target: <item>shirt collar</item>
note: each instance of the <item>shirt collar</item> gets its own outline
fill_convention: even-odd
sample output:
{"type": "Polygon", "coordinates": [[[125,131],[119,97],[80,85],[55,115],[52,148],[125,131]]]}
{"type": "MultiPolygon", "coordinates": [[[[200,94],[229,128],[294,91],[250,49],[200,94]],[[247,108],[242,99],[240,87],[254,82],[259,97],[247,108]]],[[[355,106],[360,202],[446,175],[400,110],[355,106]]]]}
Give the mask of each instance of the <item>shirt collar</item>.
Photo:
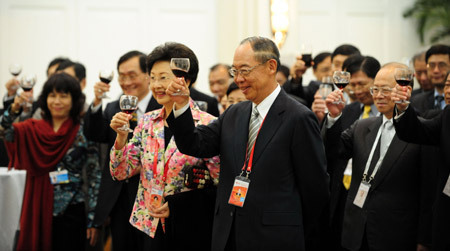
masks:
{"type": "Polygon", "coordinates": [[[150,90],[149,92],[143,99],[138,102],[138,110],[143,114],[147,113],[146,112],[146,110],[150,101],[152,96],[152,92],[150,90]]]}
{"type": "Polygon", "coordinates": [[[281,89],[278,83],[277,86],[273,92],[269,95],[258,105],[257,105],[254,103],[252,103],[252,108],[254,108],[256,106],[261,118],[264,119],[269,111],[270,108],[274,102],[279,93],[280,93],[281,89]]]}

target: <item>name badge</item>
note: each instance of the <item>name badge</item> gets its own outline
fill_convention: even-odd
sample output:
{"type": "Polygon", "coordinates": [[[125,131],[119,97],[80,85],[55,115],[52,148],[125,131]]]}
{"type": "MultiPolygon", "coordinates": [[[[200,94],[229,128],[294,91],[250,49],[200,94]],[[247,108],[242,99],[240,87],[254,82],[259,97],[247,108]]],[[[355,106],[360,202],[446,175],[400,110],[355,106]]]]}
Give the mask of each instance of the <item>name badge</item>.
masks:
{"type": "Polygon", "coordinates": [[[70,182],[69,179],[68,175],[68,171],[66,170],[63,170],[59,171],[54,171],[49,173],[50,180],[52,185],[59,184],[65,184],[70,182]]]}
{"type": "Polygon", "coordinates": [[[241,176],[237,176],[234,183],[230,197],[228,203],[236,206],[243,207],[247,193],[250,181],[249,179],[241,176]]]}
{"type": "Polygon", "coordinates": [[[160,186],[155,186],[153,187],[152,188],[150,197],[151,203],[150,203],[154,208],[158,208],[161,207],[162,203],[163,194],[163,190],[158,187],[160,186]]]}
{"type": "Polygon", "coordinates": [[[371,186],[369,183],[365,182],[361,182],[357,193],[354,200],[353,204],[354,204],[362,209],[365,202],[365,201],[369,192],[369,190],[371,186]]]}
{"type": "Polygon", "coordinates": [[[450,174],[447,180],[446,184],[443,191],[444,194],[450,197],[450,174]]]}

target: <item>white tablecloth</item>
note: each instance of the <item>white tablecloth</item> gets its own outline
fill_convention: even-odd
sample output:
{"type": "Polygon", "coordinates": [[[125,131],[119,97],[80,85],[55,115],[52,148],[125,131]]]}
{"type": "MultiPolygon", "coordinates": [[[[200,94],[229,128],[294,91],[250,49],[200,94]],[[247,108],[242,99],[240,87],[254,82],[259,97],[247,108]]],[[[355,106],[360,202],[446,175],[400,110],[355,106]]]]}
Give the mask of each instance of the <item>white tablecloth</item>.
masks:
{"type": "Polygon", "coordinates": [[[26,177],[26,171],[18,170],[14,170],[8,171],[7,168],[0,167],[0,250],[5,250],[7,251],[12,250],[14,237],[16,230],[19,229],[19,220],[20,216],[26,177]]]}

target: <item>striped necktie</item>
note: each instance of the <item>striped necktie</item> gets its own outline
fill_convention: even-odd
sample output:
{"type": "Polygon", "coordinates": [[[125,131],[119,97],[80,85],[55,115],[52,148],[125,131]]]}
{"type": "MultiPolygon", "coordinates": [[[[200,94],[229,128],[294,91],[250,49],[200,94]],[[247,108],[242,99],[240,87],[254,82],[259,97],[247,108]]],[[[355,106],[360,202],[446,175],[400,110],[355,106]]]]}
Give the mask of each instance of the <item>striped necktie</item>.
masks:
{"type": "Polygon", "coordinates": [[[247,156],[250,156],[251,150],[253,148],[258,132],[261,122],[259,117],[259,113],[256,107],[254,107],[253,111],[252,109],[252,114],[249,125],[249,132],[248,141],[247,152],[247,156]]]}

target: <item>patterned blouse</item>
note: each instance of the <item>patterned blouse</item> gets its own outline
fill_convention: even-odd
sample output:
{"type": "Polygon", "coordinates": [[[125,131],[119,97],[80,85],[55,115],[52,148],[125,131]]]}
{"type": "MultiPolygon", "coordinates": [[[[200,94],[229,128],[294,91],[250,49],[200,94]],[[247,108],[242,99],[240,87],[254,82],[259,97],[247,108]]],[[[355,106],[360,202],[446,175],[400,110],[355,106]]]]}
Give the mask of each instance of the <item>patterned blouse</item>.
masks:
{"type": "MultiPolygon", "coordinates": [[[[69,205],[85,202],[87,209],[87,228],[92,226],[100,183],[101,175],[101,169],[99,163],[99,154],[97,146],[93,142],[87,141],[83,133],[83,126],[80,126],[74,142],[61,161],[54,169],[67,170],[70,182],[65,184],[60,184],[54,185],[54,193],[53,216],[61,216],[69,205]]],[[[2,119],[2,124],[5,128],[5,139],[12,142],[14,139],[14,130],[12,123],[18,117],[8,109],[4,113],[2,119]]]]}
{"type": "MultiPolygon", "coordinates": [[[[153,237],[155,233],[159,218],[155,218],[149,215],[149,211],[151,199],[154,157],[156,148],[158,149],[157,164],[157,175],[155,183],[161,183],[163,178],[165,161],[169,159],[166,183],[164,189],[164,196],[192,190],[184,186],[184,176],[183,167],[205,163],[209,170],[216,186],[218,182],[220,160],[218,156],[208,159],[201,159],[182,154],[177,148],[173,137],[171,138],[167,148],[165,148],[164,125],[165,110],[163,108],[145,114],[140,120],[134,131],[133,137],[127,145],[123,149],[117,150],[113,145],[110,155],[111,158],[110,167],[112,177],[121,180],[123,180],[135,175],[140,174],[140,181],[137,194],[130,221],[131,224],[140,230],[153,237]]],[[[208,124],[216,118],[205,112],[200,111],[191,99],[190,104],[195,126],[208,124]]]]}

